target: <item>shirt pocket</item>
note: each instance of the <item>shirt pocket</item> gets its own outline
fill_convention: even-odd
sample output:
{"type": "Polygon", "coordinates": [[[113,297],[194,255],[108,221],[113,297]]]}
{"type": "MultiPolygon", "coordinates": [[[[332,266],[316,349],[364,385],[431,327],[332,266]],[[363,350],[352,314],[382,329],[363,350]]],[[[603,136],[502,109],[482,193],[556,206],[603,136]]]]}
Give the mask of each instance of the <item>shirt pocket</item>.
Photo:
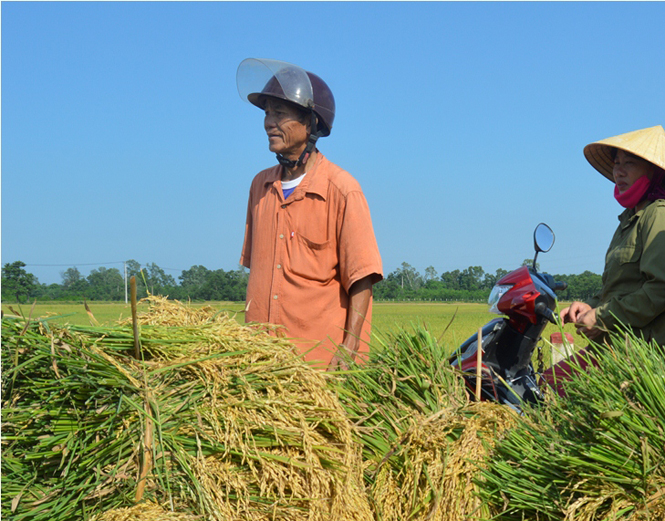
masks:
{"type": "Polygon", "coordinates": [[[616,258],[618,262],[622,265],[627,263],[631,263],[638,262],[641,255],[641,251],[633,246],[634,247],[625,247],[619,248],[616,252],[616,258]]]}
{"type": "Polygon", "coordinates": [[[616,248],[613,255],[615,259],[621,266],[629,263],[636,263],[640,260],[642,249],[638,234],[633,234],[627,238],[628,240],[623,244],[616,248]]]}
{"type": "Polygon", "coordinates": [[[334,246],[331,240],[321,243],[312,241],[295,231],[291,242],[290,261],[291,269],[293,273],[305,279],[321,282],[326,282],[335,277],[337,263],[334,246]]]}

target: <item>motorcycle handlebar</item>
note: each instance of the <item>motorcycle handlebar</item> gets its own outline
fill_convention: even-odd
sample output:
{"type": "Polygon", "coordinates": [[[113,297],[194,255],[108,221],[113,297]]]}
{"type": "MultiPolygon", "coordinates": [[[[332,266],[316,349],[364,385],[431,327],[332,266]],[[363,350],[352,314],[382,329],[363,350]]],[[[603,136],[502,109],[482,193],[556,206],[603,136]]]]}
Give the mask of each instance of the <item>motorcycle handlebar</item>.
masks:
{"type": "Polygon", "coordinates": [[[568,286],[567,282],[559,281],[554,281],[553,277],[546,273],[538,273],[534,272],[534,274],[550,288],[556,292],[565,290],[568,286]]]}
{"type": "Polygon", "coordinates": [[[544,302],[541,302],[535,305],[535,311],[539,314],[543,316],[549,321],[554,324],[556,324],[556,314],[548,308],[544,302]]]}
{"type": "Polygon", "coordinates": [[[559,281],[558,281],[554,283],[554,288],[553,288],[555,292],[566,290],[568,286],[567,282],[559,281]]]}

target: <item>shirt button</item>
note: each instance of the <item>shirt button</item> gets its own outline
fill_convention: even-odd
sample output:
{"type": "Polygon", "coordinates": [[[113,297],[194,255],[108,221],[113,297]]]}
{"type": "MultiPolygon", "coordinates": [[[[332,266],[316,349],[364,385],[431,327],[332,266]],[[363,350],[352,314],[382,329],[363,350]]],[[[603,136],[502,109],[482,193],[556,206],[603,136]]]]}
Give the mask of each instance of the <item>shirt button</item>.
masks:
{"type": "Polygon", "coordinates": [[[283,233],[282,235],[281,233],[279,236],[280,239],[283,239],[284,237],[283,233]]]}
{"type": "Polygon", "coordinates": [[[282,210],[283,209],[287,208],[287,206],[288,205],[284,204],[282,205],[281,206],[282,210]]]}
{"type": "Polygon", "coordinates": [[[274,299],[278,299],[278,295],[274,295],[273,298],[274,299]]]}
{"type": "Polygon", "coordinates": [[[279,264],[275,267],[277,267],[277,269],[281,269],[282,265],[281,267],[281,264],[279,264]]]}

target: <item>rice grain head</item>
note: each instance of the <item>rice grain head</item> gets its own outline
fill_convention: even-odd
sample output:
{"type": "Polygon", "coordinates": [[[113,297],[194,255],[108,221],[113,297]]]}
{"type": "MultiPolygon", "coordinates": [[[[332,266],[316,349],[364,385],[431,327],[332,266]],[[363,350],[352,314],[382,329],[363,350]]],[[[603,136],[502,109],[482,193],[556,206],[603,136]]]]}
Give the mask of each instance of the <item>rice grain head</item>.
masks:
{"type": "Polygon", "coordinates": [[[398,521],[405,519],[416,521],[458,521],[478,512],[482,506],[476,494],[476,486],[473,479],[488,460],[492,447],[501,433],[515,424],[515,414],[510,408],[489,402],[472,403],[461,410],[450,409],[414,422],[394,456],[399,463],[395,465],[384,463],[379,470],[372,489],[373,502],[383,521],[398,521]]]}

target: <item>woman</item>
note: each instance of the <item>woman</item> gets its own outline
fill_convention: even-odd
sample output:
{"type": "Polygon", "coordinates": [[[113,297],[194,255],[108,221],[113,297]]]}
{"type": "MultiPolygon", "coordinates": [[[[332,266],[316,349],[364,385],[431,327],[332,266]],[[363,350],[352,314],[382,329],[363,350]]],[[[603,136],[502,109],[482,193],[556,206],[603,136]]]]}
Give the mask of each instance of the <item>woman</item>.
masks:
{"type": "MultiPolygon", "coordinates": [[[[628,328],[649,341],[654,341],[661,347],[665,346],[665,131],[661,125],[624,134],[587,145],[584,150],[585,157],[596,170],[615,183],[614,196],[625,209],[619,216],[620,223],[607,251],[600,293],[587,302],[574,302],[560,313],[563,323],[576,323],[578,332],[597,343],[606,342],[609,333],[620,327],[628,328]]],[[[583,349],[566,361],[562,361],[544,372],[543,377],[561,396],[565,396],[564,383],[577,369],[583,370],[590,364],[597,365],[597,360],[583,349]]]]}
{"type": "Polygon", "coordinates": [[[575,302],[560,313],[564,323],[576,323],[578,332],[597,342],[607,339],[607,333],[622,325],[630,328],[638,335],[649,341],[654,340],[661,346],[665,346],[665,131],[661,125],[606,139],[586,146],[584,150],[585,157],[596,170],[615,183],[614,196],[625,209],[619,217],[620,223],[613,237],[606,255],[602,291],[587,303],[575,302]]]}

